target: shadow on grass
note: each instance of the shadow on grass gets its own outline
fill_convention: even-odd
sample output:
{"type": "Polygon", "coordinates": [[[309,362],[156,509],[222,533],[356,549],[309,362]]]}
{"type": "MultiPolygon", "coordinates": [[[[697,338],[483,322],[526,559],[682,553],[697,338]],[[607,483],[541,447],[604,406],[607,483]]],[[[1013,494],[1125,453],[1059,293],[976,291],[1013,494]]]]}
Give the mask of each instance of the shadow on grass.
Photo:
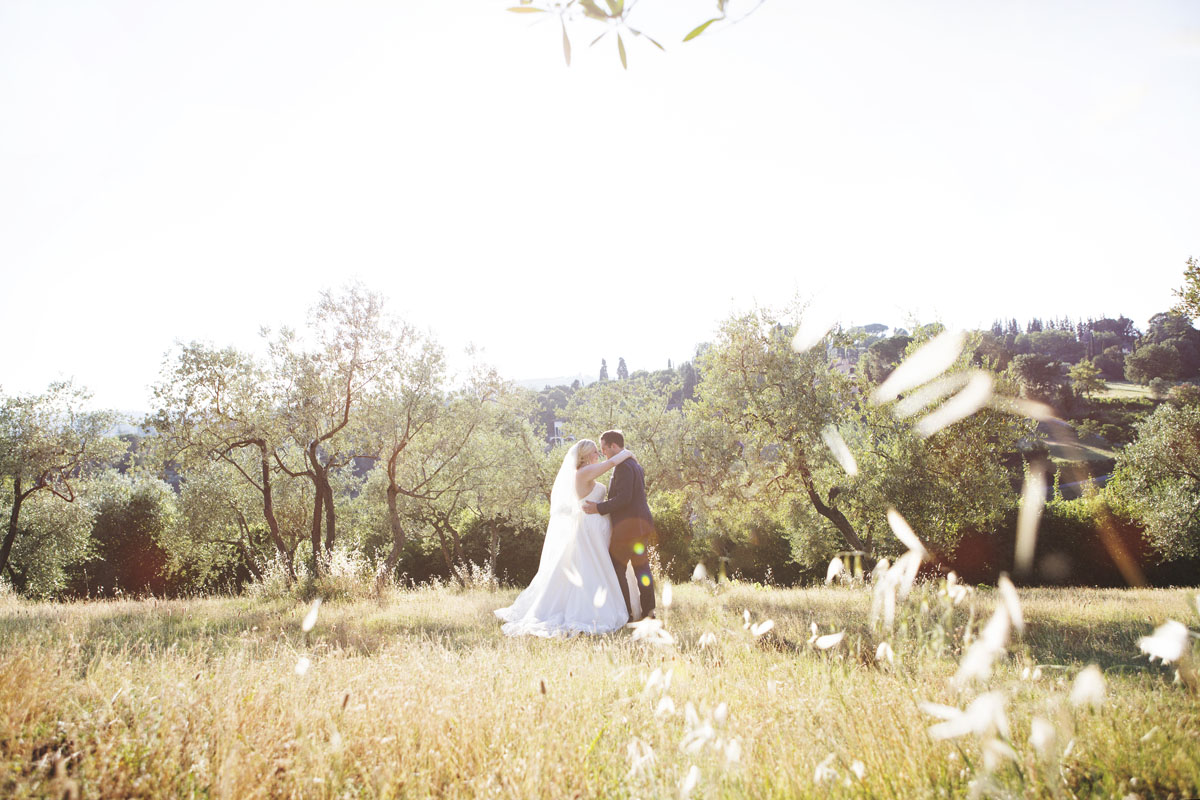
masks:
{"type": "Polygon", "coordinates": [[[1033,619],[1028,622],[1024,639],[1032,657],[1042,664],[1080,664],[1095,663],[1106,669],[1116,667],[1157,672],[1159,668],[1151,666],[1136,644],[1138,638],[1149,633],[1145,625],[1130,621],[1110,621],[1088,624],[1077,624],[1051,619],[1033,619]]]}
{"type": "Polygon", "coordinates": [[[0,649],[16,649],[37,644],[53,648],[68,647],[75,651],[75,662],[84,670],[98,655],[120,653],[142,657],[169,652],[209,659],[240,650],[254,657],[267,657],[285,647],[299,651],[323,648],[369,657],[396,643],[431,643],[446,649],[466,651],[497,640],[500,622],[474,617],[443,617],[434,609],[415,615],[404,608],[359,606],[350,614],[336,604],[323,605],[316,627],[307,634],[300,629],[306,606],[288,602],[236,602],[230,605],[203,604],[195,607],[145,604],[132,607],[113,604],[111,609],[90,607],[73,614],[70,607],[33,607],[0,616],[0,649]]]}

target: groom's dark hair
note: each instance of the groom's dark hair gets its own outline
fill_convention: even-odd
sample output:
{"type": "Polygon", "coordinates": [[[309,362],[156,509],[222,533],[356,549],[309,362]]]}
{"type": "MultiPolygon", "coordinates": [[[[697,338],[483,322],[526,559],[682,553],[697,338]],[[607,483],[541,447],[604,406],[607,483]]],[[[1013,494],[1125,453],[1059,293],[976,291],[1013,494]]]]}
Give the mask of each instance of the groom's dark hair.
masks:
{"type": "Polygon", "coordinates": [[[603,444],[614,444],[620,447],[624,448],[625,444],[623,434],[620,430],[610,430],[603,433],[600,438],[603,444]]]}

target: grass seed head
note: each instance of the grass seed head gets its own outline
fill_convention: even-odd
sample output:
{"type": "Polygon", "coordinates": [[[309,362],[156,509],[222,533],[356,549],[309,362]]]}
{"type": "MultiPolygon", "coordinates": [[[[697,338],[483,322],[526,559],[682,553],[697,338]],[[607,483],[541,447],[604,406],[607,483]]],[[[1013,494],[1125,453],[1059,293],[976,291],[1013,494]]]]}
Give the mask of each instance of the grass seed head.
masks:
{"type": "Polygon", "coordinates": [[[1106,684],[1100,668],[1096,664],[1091,664],[1081,671],[1074,681],[1069,697],[1069,701],[1072,706],[1098,708],[1103,705],[1106,695],[1106,684]]]}
{"type": "Polygon", "coordinates": [[[845,571],[845,565],[840,557],[835,556],[831,561],[828,567],[825,582],[828,586],[845,571]]]}
{"type": "Polygon", "coordinates": [[[814,646],[819,650],[827,650],[832,648],[841,643],[845,636],[844,631],[818,637],[814,642],[814,646]]]}
{"type": "Polygon", "coordinates": [[[814,771],[814,775],[813,779],[815,783],[821,784],[827,781],[836,780],[838,775],[837,771],[832,765],[836,754],[830,753],[819,763],[814,771]]]}
{"type": "Polygon", "coordinates": [[[984,769],[988,772],[992,772],[998,769],[1007,761],[1018,761],[1018,756],[1010,745],[994,737],[989,737],[983,741],[982,750],[984,759],[984,769]]]}
{"type": "Polygon", "coordinates": [[[321,598],[317,598],[313,603],[309,611],[302,622],[302,631],[306,633],[313,629],[317,621],[319,609],[322,601],[321,598]]]}
{"type": "Polygon", "coordinates": [[[967,386],[941,406],[918,422],[914,429],[920,437],[927,438],[973,414],[988,404],[993,392],[994,380],[990,374],[981,370],[977,370],[972,373],[967,386]]]}
{"type": "Polygon", "coordinates": [[[690,797],[691,793],[696,787],[700,778],[700,771],[697,765],[692,765],[680,785],[680,797],[684,800],[690,797]]]}
{"type": "Polygon", "coordinates": [[[831,452],[837,462],[850,478],[858,475],[858,469],[856,461],[853,455],[836,426],[828,424],[821,431],[821,436],[824,442],[831,452]]]}
{"type": "Polygon", "coordinates": [[[1138,646],[1141,651],[1149,656],[1151,662],[1156,658],[1160,659],[1164,664],[1177,662],[1183,656],[1188,644],[1189,635],[1186,626],[1174,620],[1170,620],[1156,628],[1150,636],[1145,636],[1138,639],[1138,646]]]}
{"type": "Polygon", "coordinates": [[[923,553],[924,547],[910,526],[900,513],[895,508],[889,508],[886,513],[890,528],[899,540],[911,551],[923,553]]]}
{"type": "Polygon", "coordinates": [[[803,354],[816,345],[831,331],[836,323],[836,314],[828,307],[806,309],[806,313],[802,317],[791,344],[794,352],[803,354]]]}
{"type": "Polygon", "coordinates": [[[1039,716],[1035,716],[1031,722],[1029,738],[1030,744],[1039,757],[1046,761],[1052,756],[1057,734],[1056,730],[1052,723],[1039,716]]]}
{"type": "Polygon", "coordinates": [[[875,391],[872,396],[873,401],[878,404],[886,403],[896,399],[901,394],[937,378],[954,363],[962,352],[965,341],[965,332],[947,330],[920,347],[902,362],[875,391]]]}
{"type": "Polygon", "coordinates": [[[756,637],[760,637],[762,636],[774,628],[775,624],[773,620],[768,619],[753,625],[750,629],[752,634],[756,637]]]}
{"type": "Polygon", "coordinates": [[[976,679],[985,679],[990,676],[993,663],[1004,652],[1009,640],[1011,624],[1006,606],[999,604],[978,639],[972,643],[963,657],[952,681],[958,686],[976,679]]]}
{"type": "Polygon", "coordinates": [[[1012,626],[1020,633],[1024,630],[1023,616],[1019,599],[1015,586],[1006,574],[1002,573],[999,578],[998,583],[999,591],[1012,626]]]}

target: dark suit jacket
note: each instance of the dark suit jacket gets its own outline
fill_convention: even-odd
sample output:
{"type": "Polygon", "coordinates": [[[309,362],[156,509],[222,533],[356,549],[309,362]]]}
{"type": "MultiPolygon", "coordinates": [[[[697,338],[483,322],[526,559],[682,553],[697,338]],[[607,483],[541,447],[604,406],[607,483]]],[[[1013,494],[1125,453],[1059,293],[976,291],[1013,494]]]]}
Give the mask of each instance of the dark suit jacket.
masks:
{"type": "Polygon", "coordinates": [[[596,505],[599,513],[609,515],[612,523],[614,545],[618,540],[635,538],[642,539],[648,537],[653,528],[653,518],[647,501],[644,483],[644,471],[636,459],[631,457],[615,467],[607,500],[596,505]]]}

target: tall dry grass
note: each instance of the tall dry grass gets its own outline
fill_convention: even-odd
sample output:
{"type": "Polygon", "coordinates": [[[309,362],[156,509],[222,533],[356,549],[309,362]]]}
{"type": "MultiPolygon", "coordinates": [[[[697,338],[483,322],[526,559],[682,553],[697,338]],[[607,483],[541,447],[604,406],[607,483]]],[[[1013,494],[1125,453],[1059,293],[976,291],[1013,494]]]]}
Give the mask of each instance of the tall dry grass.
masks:
{"type": "Polygon", "coordinates": [[[0,598],[0,794],[12,797],[406,797],[957,797],[972,794],[1026,797],[1186,797],[1200,794],[1200,703],[1164,666],[1148,664],[1136,641],[1169,617],[1195,624],[1192,593],[1180,590],[1022,590],[1026,634],[1012,643],[988,680],[957,687],[953,680],[968,631],[975,636],[994,606],[994,594],[980,589],[956,607],[938,585],[917,585],[889,632],[870,623],[871,589],[856,586],[784,591],[737,584],[676,586],[664,623],[676,643],[657,647],[629,633],[567,640],[506,639],[490,611],[511,602],[513,591],[394,590],[378,601],[326,601],[311,632],[300,629],[311,606],[284,599],[241,598],[41,604],[0,598]],[[1012,755],[994,759],[980,737],[932,738],[926,702],[961,709],[990,691],[1003,700],[1012,755]],[[1105,699],[1097,709],[1068,698],[1081,670],[1092,662],[1102,667],[1105,699]],[[847,634],[828,650],[818,650],[816,635],[847,634]],[[754,626],[771,619],[774,628],[757,638],[746,626],[746,612],[754,626]]]}

